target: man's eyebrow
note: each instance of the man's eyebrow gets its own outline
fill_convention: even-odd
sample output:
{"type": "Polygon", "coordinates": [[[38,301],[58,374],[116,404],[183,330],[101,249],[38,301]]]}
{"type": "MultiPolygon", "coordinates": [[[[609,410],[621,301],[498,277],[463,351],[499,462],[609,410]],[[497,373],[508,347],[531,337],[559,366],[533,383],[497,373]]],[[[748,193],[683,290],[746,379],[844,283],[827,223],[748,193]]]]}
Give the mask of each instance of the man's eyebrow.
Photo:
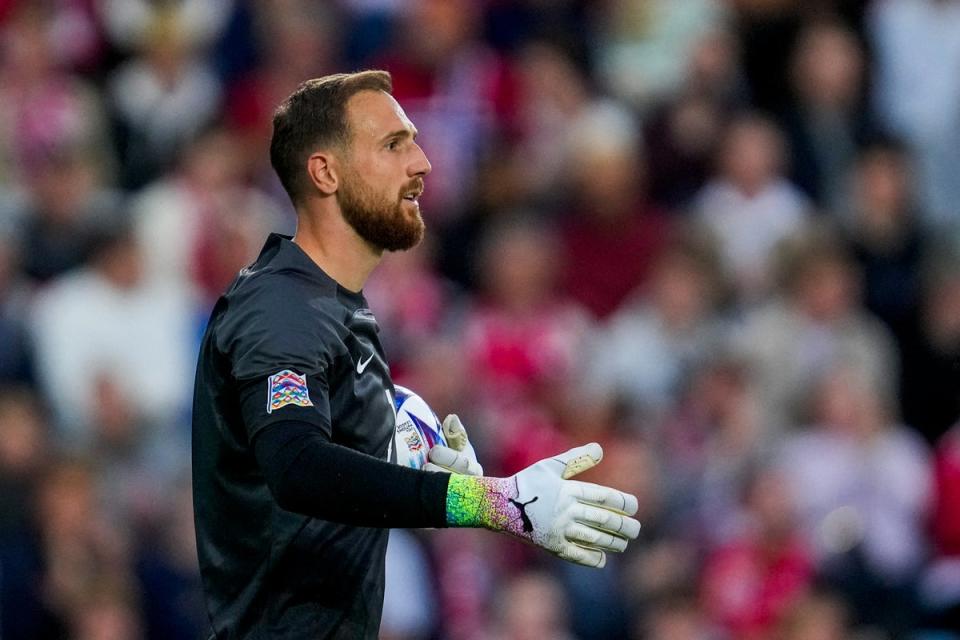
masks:
{"type": "Polygon", "coordinates": [[[401,139],[408,136],[415,140],[420,132],[415,127],[411,127],[411,129],[404,128],[389,133],[382,137],[382,142],[394,138],[401,139]]]}

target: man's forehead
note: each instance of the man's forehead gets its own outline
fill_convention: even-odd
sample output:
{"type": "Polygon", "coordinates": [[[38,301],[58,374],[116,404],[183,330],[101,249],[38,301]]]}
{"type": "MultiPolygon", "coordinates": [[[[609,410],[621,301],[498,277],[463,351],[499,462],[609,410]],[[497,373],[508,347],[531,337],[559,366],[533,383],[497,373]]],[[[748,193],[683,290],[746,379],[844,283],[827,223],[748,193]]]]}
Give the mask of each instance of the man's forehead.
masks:
{"type": "Polygon", "coordinates": [[[350,98],[347,104],[347,114],[354,134],[369,135],[379,138],[390,132],[406,129],[412,132],[416,129],[400,105],[393,96],[383,91],[361,91],[350,98]]]}

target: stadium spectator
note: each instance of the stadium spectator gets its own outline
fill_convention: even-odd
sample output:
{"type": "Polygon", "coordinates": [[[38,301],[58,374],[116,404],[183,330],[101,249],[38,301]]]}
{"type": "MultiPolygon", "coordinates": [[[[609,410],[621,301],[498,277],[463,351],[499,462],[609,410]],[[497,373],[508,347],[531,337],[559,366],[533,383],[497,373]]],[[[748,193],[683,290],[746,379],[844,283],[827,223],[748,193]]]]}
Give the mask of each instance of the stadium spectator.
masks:
{"type": "Polygon", "coordinates": [[[146,18],[144,28],[135,30],[134,42],[139,54],[128,60],[113,72],[109,84],[110,101],[120,132],[121,183],[128,188],[139,188],[160,176],[171,168],[181,147],[214,120],[222,98],[221,82],[204,58],[197,54],[197,42],[186,27],[190,19],[189,13],[159,11],[146,18]]]}
{"type": "Polygon", "coordinates": [[[846,232],[853,256],[863,275],[865,308],[884,321],[901,343],[915,322],[919,308],[924,261],[929,260],[933,250],[912,193],[912,178],[907,150],[894,141],[877,141],[868,145],[859,153],[853,174],[853,192],[846,232]]]}
{"type": "Polygon", "coordinates": [[[599,33],[597,54],[599,74],[613,94],[631,103],[643,111],[658,103],[665,97],[673,94],[686,84],[690,70],[688,65],[700,40],[713,30],[720,28],[731,15],[725,3],[714,0],[698,0],[679,3],[668,0],[615,0],[603,15],[598,28],[599,33]]]}
{"type": "Polygon", "coordinates": [[[888,390],[877,386],[866,371],[846,362],[820,374],[812,384],[811,423],[804,431],[788,437],[783,444],[782,465],[797,504],[802,530],[815,551],[819,573],[849,600],[858,623],[874,624],[898,633],[913,628],[920,621],[915,586],[928,549],[924,534],[933,488],[933,470],[927,446],[917,435],[897,423],[888,390]]]}
{"type": "Polygon", "coordinates": [[[755,472],[744,488],[743,511],[745,522],[744,531],[731,541],[714,550],[708,555],[703,572],[702,596],[705,608],[712,619],[734,638],[760,638],[769,637],[791,607],[805,592],[812,582],[814,574],[813,558],[797,526],[792,495],[793,489],[777,469],[765,468],[755,472]]]}
{"type": "Polygon", "coordinates": [[[759,462],[771,443],[771,433],[761,414],[757,378],[740,356],[734,353],[716,353],[697,368],[672,414],[663,421],[656,436],[658,451],[663,462],[665,526],[669,534],[698,546],[723,544],[738,533],[740,525],[738,514],[748,472],[759,462]]]}
{"type": "Polygon", "coordinates": [[[555,285],[560,264],[559,246],[546,227],[527,218],[506,222],[490,231],[482,255],[481,270],[485,296],[464,318],[463,337],[467,360],[473,373],[473,393],[482,398],[489,430],[488,437],[501,460],[492,462],[494,468],[511,469],[565,441],[548,407],[562,396],[576,370],[579,355],[589,328],[588,317],[582,308],[559,295],[555,285]],[[521,431],[525,438],[514,438],[521,431]]]}
{"type": "Polygon", "coordinates": [[[36,346],[38,378],[56,416],[58,442],[88,452],[99,440],[98,428],[107,411],[118,411],[118,428],[129,421],[153,425],[146,434],[182,451],[186,438],[175,428],[183,423],[189,388],[183,381],[190,378],[193,361],[194,313],[190,298],[183,290],[147,279],[140,247],[128,229],[120,224],[109,230],[102,230],[87,265],[62,277],[45,289],[34,303],[30,319],[36,346]],[[120,406],[112,407],[107,401],[112,397],[120,406]]]}
{"type": "Polygon", "coordinates": [[[635,414],[662,415],[676,404],[686,381],[699,364],[704,355],[720,338],[716,309],[722,287],[719,281],[719,261],[711,244],[704,238],[691,237],[670,242],[656,259],[646,287],[636,298],[610,317],[593,341],[585,367],[588,374],[583,384],[611,397],[635,414]]]}
{"type": "Polygon", "coordinates": [[[809,203],[802,193],[783,176],[787,157],[782,134],[772,121],[759,115],[744,115],[731,122],[719,152],[718,172],[696,197],[692,205],[697,221],[717,237],[723,258],[732,275],[737,292],[744,300],[752,300],[766,293],[770,289],[771,256],[777,244],[800,229],[809,212],[809,203]]]}
{"type": "Polygon", "coordinates": [[[750,312],[745,318],[739,335],[743,350],[755,372],[767,426],[775,432],[795,424],[804,406],[804,390],[836,362],[843,362],[866,373],[880,394],[890,394],[895,391],[898,379],[897,352],[893,338],[884,326],[859,306],[860,284],[851,258],[834,235],[826,230],[817,228],[796,237],[784,249],[782,257],[782,295],[750,312]]]}
{"type": "Polygon", "coordinates": [[[547,574],[531,572],[522,574],[508,581],[499,597],[499,602],[495,609],[497,616],[491,640],[537,640],[547,637],[558,640],[573,640],[566,614],[566,605],[564,595],[555,579],[547,574]]]}
{"type": "Polygon", "coordinates": [[[0,385],[19,386],[33,383],[33,361],[26,316],[31,288],[26,282],[20,266],[19,248],[12,234],[0,232],[0,385]]]}
{"type": "Polygon", "coordinates": [[[591,311],[597,319],[606,318],[618,308],[628,296],[645,283],[653,260],[670,235],[670,221],[647,200],[640,133],[632,114],[615,102],[599,102],[576,121],[566,140],[564,179],[570,191],[570,205],[561,226],[564,254],[563,288],[568,295],[591,311]]]}
{"type": "Polygon", "coordinates": [[[949,255],[936,258],[924,280],[922,307],[916,324],[903,341],[903,373],[901,385],[902,410],[906,422],[926,438],[928,442],[934,443],[954,424],[960,419],[960,265],[955,257],[949,255]]]}
{"type": "Polygon", "coordinates": [[[934,464],[936,489],[931,521],[932,542],[935,548],[934,558],[926,570],[920,596],[928,612],[930,623],[946,628],[956,628],[960,622],[960,425],[945,433],[937,445],[934,464]]]}
{"type": "Polygon", "coordinates": [[[956,0],[886,0],[872,3],[868,10],[867,25],[875,56],[873,92],[873,102],[883,125],[909,143],[915,156],[919,177],[919,192],[927,225],[957,224],[960,220],[960,182],[956,178],[956,168],[960,163],[960,74],[955,72],[960,62],[960,3],[956,0]]]}
{"type": "Polygon", "coordinates": [[[868,136],[872,127],[869,118],[864,117],[863,93],[865,57],[856,35],[839,22],[813,22],[801,30],[791,61],[791,84],[795,98],[783,119],[785,131],[790,145],[791,162],[790,173],[794,181],[820,208],[837,213],[846,201],[848,187],[844,182],[853,163],[858,147],[868,136]]]}
{"type": "Polygon", "coordinates": [[[290,230],[292,223],[281,218],[276,204],[260,191],[245,184],[244,154],[238,137],[227,129],[214,128],[197,137],[183,152],[178,171],[167,174],[141,191],[131,204],[137,238],[144,254],[146,276],[168,286],[186,288],[200,299],[204,312],[241,268],[255,258],[265,233],[278,229],[290,230]]]}

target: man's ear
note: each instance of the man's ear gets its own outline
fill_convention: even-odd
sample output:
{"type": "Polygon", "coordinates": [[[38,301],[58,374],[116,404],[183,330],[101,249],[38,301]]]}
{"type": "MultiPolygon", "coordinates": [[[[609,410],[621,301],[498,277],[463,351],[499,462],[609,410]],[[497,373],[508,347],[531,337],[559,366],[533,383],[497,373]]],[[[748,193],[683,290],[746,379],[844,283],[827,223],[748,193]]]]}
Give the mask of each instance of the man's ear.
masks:
{"type": "Polygon", "coordinates": [[[338,188],[339,180],[338,172],[333,155],[328,152],[317,152],[308,157],[307,164],[308,173],[313,186],[323,195],[328,196],[334,194],[338,188]]]}

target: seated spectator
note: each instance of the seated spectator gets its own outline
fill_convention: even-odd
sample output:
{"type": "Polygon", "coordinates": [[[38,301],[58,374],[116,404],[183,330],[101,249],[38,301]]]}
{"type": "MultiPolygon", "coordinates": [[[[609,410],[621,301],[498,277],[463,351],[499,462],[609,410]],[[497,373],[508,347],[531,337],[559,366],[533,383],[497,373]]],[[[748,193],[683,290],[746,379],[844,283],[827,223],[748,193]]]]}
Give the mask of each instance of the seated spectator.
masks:
{"type": "Polygon", "coordinates": [[[204,315],[243,267],[253,262],[268,232],[276,230],[292,231],[293,223],[281,219],[275,204],[260,191],[246,185],[242,151],[236,134],[221,128],[211,128],[191,142],[180,157],[178,169],[146,187],[132,203],[134,229],[144,257],[146,274],[168,286],[186,287],[199,297],[204,306],[204,315]]]}
{"type": "Polygon", "coordinates": [[[139,34],[136,42],[140,52],[114,71],[109,81],[109,97],[118,122],[122,169],[122,184],[127,188],[138,188],[152,181],[171,168],[182,147],[214,120],[220,105],[222,88],[219,80],[203,58],[197,55],[197,43],[185,28],[190,16],[177,12],[158,12],[149,18],[149,26],[139,34]]]}
{"type": "Polygon", "coordinates": [[[840,212],[847,199],[847,186],[844,182],[853,163],[858,147],[870,133],[870,122],[861,103],[865,64],[864,53],[856,35],[840,22],[813,22],[800,31],[793,53],[790,70],[794,99],[783,118],[785,131],[789,140],[792,160],[790,173],[794,181],[823,210],[840,212]]]}
{"type": "Polygon", "coordinates": [[[635,299],[610,317],[592,342],[583,384],[629,407],[633,414],[662,415],[677,403],[684,384],[703,355],[718,337],[717,304],[722,294],[717,257],[710,242],[692,235],[669,243],[655,260],[646,287],[636,293],[635,299]]]}
{"type": "Polygon", "coordinates": [[[846,236],[855,260],[863,273],[865,307],[888,325],[898,339],[902,341],[916,319],[920,303],[922,270],[932,251],[932,247],[922,227],[912,192],[912,178],[906,149],[894,140],[878,140],[869,144],[859,153],[853,174],[853,197],[849,219],[845,221],[846,236]]]}
{"type": "Polygon", "coordinates": [[[505,584],[493,609],[495,613],[490,638],[494,640],[540,640],[544,638],[555,640],[573,640],[568,617],[564,614],[567,610],[564,594],[556,580],[547,574],[528,572],[514,577],[505,584]]]}
{"type": "Polygon", "coordinates": [[[134,422],[154,425],[148,433],[168,446],[185,446],[184,432],[175,429],[183,420],[191,388],[183,382],[193,378],[195,328],[193,299],[183,289],[149,280],[145,274],[141,248],[130,232],[119,223],[111,229],[102,231],[86,266],[55,281],[34,301],[31,318],[40,384],[50,401],[58,428],[57,435],[62,444],[88,452],[97,442],[97,426],[105,393],[116,393],[123,407],[119,411],[134,411],[134,422]]]}
{"type": "Polygon", "coordinates": [[[570,194],[570,208],[561,226],[564,255],[563,287],[565,292],[602,320],[613,313],[633,291],[644,285],[655,257],[670,235],[670,223],[647,199],[639,132],[631,114],[615,103],[605,102],[597,104],[575,121],[576,128],[566,137],[564,179],[570,194]]]}
{"type": "Polygon", "coordinates": [[[743,507],[745,528],[739,536],[711,552],[706,559],[702,579],[703,606],[711,619],[735,638],[758,638],[771,637],[774,630],[810,586],[814,575],[813,559],[797,526],[792,495],[793,489],[777,469],[766,468],[756,473],[746,486],[743,507]]]}
{"type": "Polygon", "coordinates": [[[472,372],[472,393],[479,399],[488,415],[482,420],[488,427],[489,440],[502,461],[511,460],[508,470],[518,471],[517,464],[563,450],[566,442],[550,409],[562,399],[576,369],[589,326],[588,317],[582,308],[557,293],[555,285],[560,264],[559,246],[546,227],[529,220],[512,220],[491,231],[483,251],[480,269],[485,294],[464,318],[463,331],[466,360],[472,372]],[[524,438],[513,437],[518,430],[524,433],[524,438]]]}
{"type": "Polygon", "coordinates": [[[853,604],[855,622],[876,625],[891,633],[901,633],[917,625],[918,615],[915,588],[921,565],[929,549],[925,533],[933,486],[933,471],[928,450],[921,438],[896,422],[888,393],[871,379],[869,372],[841,359],[838,364],[815,379],[810,403],[811,425],[803,432],[790,436],[784,444],[781,462],[796,501],[802,529],[814,548],[819,572],[853,604]]]}
{"type": "Polygon", "coordinates": [[[771,257],[778,243],[801,229],[810,209],[808,200],[784,175],[787,157],[782,134],[772,121],[759,115],[744,115],[730,125],[720,149],[717,175],[705,185],[693,202],[695,219],[717,238],[722,256],[732,275],[737,293],[745,300],[755,299],[770,290],[771,257]]]}
{"type": "Polygon", "coordinates": [[[768,427],[776,432],[795,424],[803,400],[802,393],[835,362],[842,361],[869,373],[874,388],[893,394],[897,383],[897,356],[895,344],[887,328],[860,307],[860,284],[852,259],[833,234],[824,229],[812,229],[786,245],[782,254],[782,295],[746,315],[740,337],[743,351],[754,370],[768,427]]]}
{"type": "Polygon", "coordinates": [[[960,629],[960,424],[946,433],[938,443],[935,454],[935,498],[932,510],[931,531],[934,555],[925,571],[921,588],[922,603],[927,614],[927,626],[932,628],[949,629],[960,629]]]}
{"type": "Polygon", "coordinates": [[[960,264],[955,257],[943,256],[934,260],[934,264],[926,275],[923,289],[921,309],[915,325],[903,340],[903,373],[901,385],[902,410],[906,423],[919,432],[931,443],[937,442],[941,436],[960,419],[960,264]]]}

